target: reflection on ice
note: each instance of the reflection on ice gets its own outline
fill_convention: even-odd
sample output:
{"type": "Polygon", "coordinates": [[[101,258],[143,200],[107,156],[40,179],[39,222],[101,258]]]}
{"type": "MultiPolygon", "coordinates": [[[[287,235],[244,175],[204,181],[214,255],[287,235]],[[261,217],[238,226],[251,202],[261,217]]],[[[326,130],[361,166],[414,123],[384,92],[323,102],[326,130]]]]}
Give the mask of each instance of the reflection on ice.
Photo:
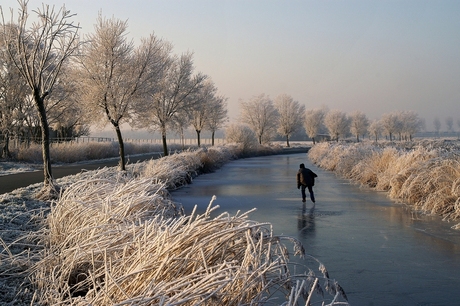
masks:
{"type": "Polygon", "coordinates": [[[315,229],[315,211],[314,213],[315,208],[315,204],[314,202],[307,212],[306,203],[304,202],[302,206],[302,210],[300,212],[298,216],[298,229],[301,235],[305,238],[309,235],[314,233],[315,229]]]}
{"type": "Polygon", "coordinates": [[[275,233],[293,236],[301,240],[307,252],[322,261],[329,270],[331,277],[337,279],[345,290],[351,305],[407,305],[428,304],[447,305],[458,300],[458,290],[460,283],[460,231],[451,230],[449,223],[443,222],[437,217],[426,216],[410,211],[402,205],[391,202],[385,194],[362,188],[345,180],[337,179],[334,174],[317,168],[309,163],[305,154],[271,156],[233,161],[214,173],[201,176],[195,179],[193,184],[172,194],[174,200],[183,204],[187,213],[196,203],[203,211],[213,194],[217,196],[216,204],[220,206],[218,213],[225,211],[232,213],[258,208],[248,216],[253,220],[272,223],[275,233]],[[300,193],[296,186],[295,177],[299,163],[304,163],[319,175],[315,187],[316,205],[310,202],[302,203],[300,193]]]}

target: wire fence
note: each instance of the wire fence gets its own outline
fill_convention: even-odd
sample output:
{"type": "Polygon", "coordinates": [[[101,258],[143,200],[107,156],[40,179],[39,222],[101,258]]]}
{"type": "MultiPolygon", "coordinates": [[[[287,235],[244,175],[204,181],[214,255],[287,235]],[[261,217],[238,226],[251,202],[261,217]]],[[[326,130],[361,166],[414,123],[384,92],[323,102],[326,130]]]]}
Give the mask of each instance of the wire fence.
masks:
{"type": "MultiPolygon", "coordinates": [[[[103,137],[93,137],[85,136],[83,137],[76,137],[68,138],[64,137],[56,138],[50,138],[50,143],[54,145],[73,143],[85,143],[96,142],[100,143],[105,142],[118,142],[117,138],[103,137]]],[[[9,148],[15,148],[27,146],[33,143],[41,143],[41,137],[21,137],[15,136],[13,137],[9,137],[9,148]]],[[[198,141],[197,138],[184,138],[186,139],[175,138],[167,139],[167,145],[172,144],[185,145],[189,146],[198,145],[198,141]]],[[[162,139],[145,139],[123,138],[124,143],[147,144],[162,144],[162,139]]],[[[212,139],[210,138],[200,138],[200,145],[212,145],[212,139]]],[[[214,138],[214,145],[221,145],[225,143],[225,140],[222,138],[214,138]]],[[[0,143],[2,143],[6,140],[0,136],[0,143]]]]}

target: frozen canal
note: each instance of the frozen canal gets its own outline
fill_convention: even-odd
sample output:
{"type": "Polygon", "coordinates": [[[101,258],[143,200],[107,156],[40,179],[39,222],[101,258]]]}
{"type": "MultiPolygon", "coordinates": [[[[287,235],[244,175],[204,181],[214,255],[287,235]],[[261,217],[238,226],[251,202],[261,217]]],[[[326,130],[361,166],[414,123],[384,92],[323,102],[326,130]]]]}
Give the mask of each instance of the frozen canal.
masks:
{"type": "Polygon", "coordinates": [[[214,173],[203,175],[195,179],[191,185],[172,193],[174,201],[182,203],[186,213],[190,213],[194,205],[198,205],[200,212],[205,210],[212,196],[217,195],[215,204],[220,206],[218,213],[225,212],[234,213],[239,210],[245,212],[253,208],[258,209],[249,216],[253,220],[272,223],[275,233],[289,235],[301,240],[307,252],[322,261],[329,270],[330,277],[336,279],[344,289],[351,305],[460,305],[460,231],[450,230],[451,224],[441,221],[435,217],[426,217],[413,213],[389,200],[384,193],[363,189],[344,180],[337,179],[333,173],[321,170],[310,163],[305,154],[294,154],[253,158],[233,161],[214,173]],[[301,202],[300,192],[296,187],[295,176],[301,162],[319,175],[314,189],[317,202],[315,206],[307,200],[306,205],[301,202]]]}

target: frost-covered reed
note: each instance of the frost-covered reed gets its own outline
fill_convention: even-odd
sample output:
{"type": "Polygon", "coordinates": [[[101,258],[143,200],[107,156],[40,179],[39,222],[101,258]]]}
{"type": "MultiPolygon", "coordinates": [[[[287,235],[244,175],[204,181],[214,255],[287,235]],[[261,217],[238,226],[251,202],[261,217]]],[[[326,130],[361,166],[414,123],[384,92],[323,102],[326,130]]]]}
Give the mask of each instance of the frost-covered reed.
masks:
{"type": "MultiPolygon", "coordinates": [[[[460,156],[459,144],[454,141],[428,141],[424,140],[416,145],[412,142],[410,147],[405,146],[389,145],[385,147],[367,143],[352,144],[342,143],[322,143],[314,146],[309,152],[309,157],[314,163],[323,168],[335,171],[340,176],[377,189],[388,192],[391,199],[411,205],[415,209],[427,213],[440,215],[446,220],[460,220],[460,156]]],[[[460,228],[460,224],[453,227],[460,228]]]]}
{"type": "MultiPolygon", "coordinates": [[[[88,142],[68,142],[52,143],[50,147],[50,155],[53,163],[69,163],[116,157],[119,157],[119,146],[117,142],[103,142],[92,141],[88,142]]],[[[277,143],[273,143],[269,146],[258,146],[252,147],[249,150],[238,144],[231,144],[217,147],[213,146],[208,148],[212,149],[211,153],[224,147],[226,151],[231,151],[234,157],[246,157],[266,155],[275,153],[282,150],[282,146],[277,143]]],[[[42,162],[42,153],[41,145],[36,143],[29,144],[11,148],[13,159],[21,162],[38,163],[42,162]]],[[[142,143],[126,141],[124,144],[125,155],[130,155],[150,153],[162,153],[163,149],[161,144],[150,143],[146,142],[142,143]]],[[[183,151],[183,147],[177,144],[170,144],[169,149],[171,153],[183,151]]],[[[185,149],[198,149],[198,147],[189,145],[185,149]]]]}
{"type": "Polygon", "coordinates": [[[346,304],[346,295],[338,284],[329,278],[326,268],[314,258],[306,255],[303,246],[294,238],[274,235],[270,224],[249,220],[249,212],[236,214],[218,213],[212,198],[205,213],[185,215],[180,207],[171,201],[168,189],[173,189],[190,181],[194,175],[236,156],[231,148],[214,148],[186,152],[143,163],[130,165],[124,173],[110,168],[88,172],[58,180],[62,191],[59,199],[53,202],[40,230],[27,236],[36,246],[8,259],[28,267],[30,286],[34,291],[31,304],[72,305],[294,305],[325,301],[322,294],[329,293],[329,305],[346,304]],[[313,268],[292,262],[289,256],[307,256],[313,268]]]}
{"type": "MultiPolygon", "coordinates": [[[[323,273],[318,277],[311,273],[296,276],[289,262],[288,251],[282,239],[294,242],[294,251],[303,256],[303,247],[293,239],[273,235],[270,225],[249,220],[247,214],[229,215],[225,213],[211,219],[212,201],[205,214],[173,217],[155,213],[149,218],[145,218],[145,213],[136,221],[138,210],[128,217],[125,210],[109,212],[113,203],[103,205],[99,210],[92,208],[90,214],[80,216],[78,206],[88,206],[63,197],[67,203],[58,202],[55,206],[67,205],[64,221],[59,211],[55,210],[50,214],[49,222],[65,222],[67,230],[51,241],[45,241],[46,248],[42,258],[34,267],[33,278],[39,289],[40,302],[48,304],[97,305],[140,305],[195,305],[199,304],[240,305],[269,301],[273,292],[282,291],[288,296],[293,292],[291,299],[307,299],[312,289],[323,290],[317,281],[328,281],[323,265],[319,266],[323,273]],[[78,207],[74,209],[75,223],[67,212],[73,203],[78,207]],[[100,218],[90,216],[100,214],[104,216],[100,218]]],[[[329,288],[338,296],[344,293],[335,282],[329,282],[329,288]]],[[[53,233],[44,237],[54,237],[53,233]]]]}
{"type": "MultiPolygon", "coordinates": [[[[100,142],[93,141],[89,142],[64,142],[51,144],[50,151],[51,159],[53,163],[68,163],[115,157],[119,157],[119,147],[117,142],[100,142]]],[[[42,156],[41,145],[34,143],[29,144],[29,145],[11,149],[12,153],[16,160],[35,163],[36,162],[41,162],[42,156]]],[[[125,155],[139,154],[155,152],[162,152],[162,148],[160,144],[148,143],[142,143],[124,142],[125,155]]],[[[179,145],[172,145],[171,150],[179,149],[179,145]]]]}

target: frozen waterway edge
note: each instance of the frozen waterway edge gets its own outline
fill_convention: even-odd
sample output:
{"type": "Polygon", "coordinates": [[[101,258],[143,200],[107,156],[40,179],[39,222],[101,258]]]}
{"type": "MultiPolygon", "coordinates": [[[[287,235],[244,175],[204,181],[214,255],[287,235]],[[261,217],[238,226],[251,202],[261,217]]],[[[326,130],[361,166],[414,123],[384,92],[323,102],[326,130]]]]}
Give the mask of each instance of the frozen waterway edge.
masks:
{"type": "Polygon", "coordinates": [[[347,180],[337,178],[334,173],[320,169],[308,162],[307,157],[302,154],[280,156],[268,156],[231,162],[214,173],[200,176],[190,185],[173,192],[173,199],[183,205],[187,212],[197,205],[199,211],[204,209],[212,196],[217,195],[215,203],[221,208],[215,213],[245,211],[256,208],[255,212],[250,214],[251,219],[262,222],[270,222],[273,226],[275,233],[298,237],[305,246],[308,253],[320,259],[329,270],[331,277],[337,279],[346,291],[352,305],[448,305],[458,301],[460,262],[460,232],[450,229],[450,224],[435,216],[428,216],[416,213],[402,205],[392,202],[384,192],[377,192],[351,183],[347,180]],[[295,185],[295,174],[301,161],[312,168],[319,176],[315,189],[318,202],[313,210],[310,202],[303,206],[300,200],[300,194],[295,185]]]}

